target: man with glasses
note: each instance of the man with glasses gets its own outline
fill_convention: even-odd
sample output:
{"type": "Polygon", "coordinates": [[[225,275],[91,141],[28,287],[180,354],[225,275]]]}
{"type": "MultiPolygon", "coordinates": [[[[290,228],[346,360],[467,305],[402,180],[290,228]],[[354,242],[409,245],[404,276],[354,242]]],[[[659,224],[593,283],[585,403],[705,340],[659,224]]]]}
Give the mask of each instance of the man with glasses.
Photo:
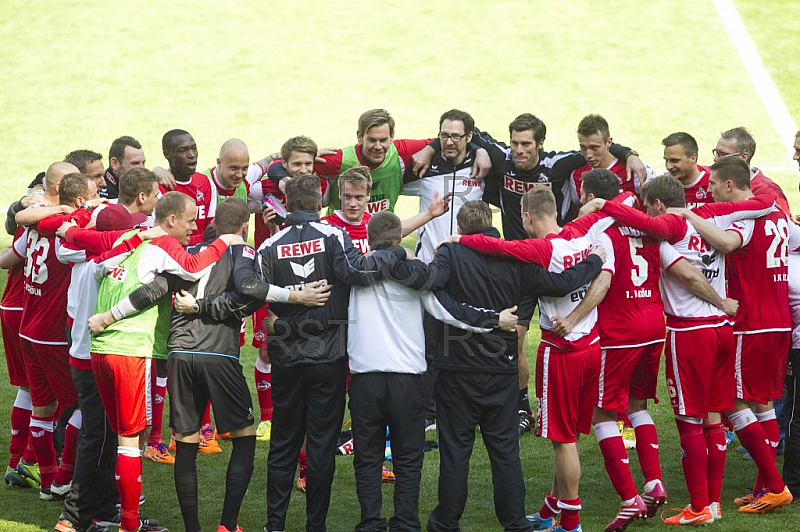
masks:
{"type": "Polygon", "coordinates": [[[756,142],[750,131],[742,126],[722,132],[716,146],[712,151],[715,163],[725,157],[734,156],[743,159],[750,167],[750,188],[754,195],[760,195],[770,191],[777,196],[777,203],[779,208],[791,217],[788,201],[780,186],[764,175],[761,169],[751,166],[751,162],[756,150],[756,142]]]}
{"type": "Polygon", "coordinates": [[[667,173],[682,184],[684,189],[686,207],[691,210],[707,203],[713,203],[713,198],[709,191],[709,184],[710,172],[709,167],[697,164],[698,154],[698,146],[696,140],[690,134],[683,132],[676,132],[669,135],[661,141],[664,146],[664,157],[667,173]]]}

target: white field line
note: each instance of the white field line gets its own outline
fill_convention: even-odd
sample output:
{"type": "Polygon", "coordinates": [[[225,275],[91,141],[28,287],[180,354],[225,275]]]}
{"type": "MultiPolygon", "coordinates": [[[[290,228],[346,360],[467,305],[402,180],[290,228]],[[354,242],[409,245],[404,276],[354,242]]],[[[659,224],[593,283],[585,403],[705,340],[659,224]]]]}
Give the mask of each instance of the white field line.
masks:
{"type": "Polygon", "coordinates": [[[768,71],[765,67],[759,54],[732,0],[713,0],[714,5],[747,72],[779,136],[780,140],[787,149],[790,161],[793,153],[792,145],[798,128],[768,71]]]}

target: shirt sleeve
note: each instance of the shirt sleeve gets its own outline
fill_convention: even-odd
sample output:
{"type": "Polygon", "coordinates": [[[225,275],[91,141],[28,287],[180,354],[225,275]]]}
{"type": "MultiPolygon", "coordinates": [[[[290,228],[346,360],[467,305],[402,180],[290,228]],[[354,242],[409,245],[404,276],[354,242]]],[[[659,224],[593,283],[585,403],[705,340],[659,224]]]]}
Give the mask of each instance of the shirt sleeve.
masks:
{"type": "Polygon", "coordinates": [[[660,259],[661,267],[666,271],[683,257],[671,244],[665,241],[661,241],[659,247],[660,259]]]}
{"type": "Polygon", "coordinates": [[[743,242],[740,247],[744,247],[751,241],[755,226],[755,220],[751,219],[747,219],[734,222],[724,230],[738,233],[743,242]]]}
{"type": "Polygon", "coordinates": [[[673,242],[684,235],[686,231],[686,222],[681,218],[672,214],[666,214],[654,217],[648,215],[630,207],[614,202],[606,201],[601,212],[608,214],[614,218],[622,225],[628,226],[642,231],[647,234],[661,240],[666,240],[673,242]]]}
{"type": "Polygon", "coordinates": [[[602,247],[606,254],[606,260],[603,264],[602,271],[607,271],[613,275],[615,272],[615,252],[613,243],[610,237],[605,233],[601,233],[595,243],[595,247],[602,247]]]}
{"type": "Polygon", "coordinates": [[[527,262],[537,263],[545,267],[549,266],[552,249],[550,242],[545,239],[532,239],[508,241],[501,239],[480,234],[462,235],[459,243],[481,253],[496,256],[510,257],[527,262]]]}

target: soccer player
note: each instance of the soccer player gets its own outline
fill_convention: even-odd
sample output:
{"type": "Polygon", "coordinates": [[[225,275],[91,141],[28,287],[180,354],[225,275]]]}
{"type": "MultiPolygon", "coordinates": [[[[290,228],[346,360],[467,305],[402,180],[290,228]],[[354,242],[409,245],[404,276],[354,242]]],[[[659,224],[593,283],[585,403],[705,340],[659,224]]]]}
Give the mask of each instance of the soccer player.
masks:
{"type": "Polygon", "coordinates": [[[217,261],[230,243],[242,243],[242,238],[227,234],[213,242],[205,251],[191,257],[183,248],[196,228],[195,217],[197,212],[194,201],[179,192],[170,192],[160,198],[155,207],[156,224],[168,234],[142,244],[104,278],[98,295],[97,314],[90,319],[90,329],[103,330],[92,341],[92,365],[102,401],[112,427],[118,435],[116,474],[121,506],[121,531],[137,531],[141,525],[138,512],[142,469],[141,456],[150,420],[149,404],[155,377],[150,360],[155,356],[166,356],[166,343],[171,300],[166,297],[131,319],[108,325],[104,314],[138,287],[152,280],[158,272],[172,273],[187,280],[197,280],[217,261]]]}
{"type": "MultiPolygon", "coordinates": [[[[684,187],[679,181],[667,176],[660,176],[647,182],[642,188],[642,196],[649,216],[631,208],[597,198],[588,203],[584,210],[589,212],[598,209],[615,217],[620,224],[632,227],[660,239],[661,281],[667,318],[666,363],[667,384],[683,451],[682,464],[691,502],[678,514],[665,520],[668,525],[693,525],[713,522],[720,515],[719,498],[724,470],[725,448],[724,436],[721,431],[721,412],[732,410],[734,394],[734,345],[730,318],[736,315],[738,301],[725,297],[725,256],[706,242],[686,220],[666,212],[669,207],[683,207],[685,202],[684,187]]],[[[765,215],[772,209],[772,198],[758,197],[745,202],[724,204],[724,213],[716,212],[708,216],[718,224],[765,215]]]]}
{"type": "MultiPolygon", "coordinates": [[[[215,187],[208,175],[196,172],[198,152],[196,143],[192,135],[183,130],[177,129],[166,132],[162,139],[162,148],[164,157],[169,163],[169,169],[175,179],[175,185],[174,190],[189,196],[196,202],[196,220],[197,230],[192,234],[189,244],[193,245],[204,241],[203,234],[206,227],[214,217],[217,201],[215,187]]],[[[167,188],[162,184],[161,192],[166,194],[167,188]]]]}
{"type": "MultiPolygon", "coordinates": [[[[666,492],[661,477],[656,428],[647,410],[647,400],[656,398],[657,377],[665,333],[663,307],[659,284],[660,276],[658,242],[654,239],[615,225],[606,230],[598,242],[606,251],[610,268],[602,272],[579,306],[565,320],[567,329],[579,321],[583,307],[595,305],[597,300],[602,299],[597,307],[602,362],[598,395],[592,422],[608,474],[615,489],[622,499],[621,508],[616,517],[606,528],[606,532],[621,531],[636,519],[655,516],[656,510],[666,502],[666,492]],[[645,481],[644,493],[639,497],[628,463],[622,436],[616,422],[618,414],[627,412],[638,439],[637,452],[645,481]]],[[[620,194],[619,175],[598,167],[582,174],[581,203],[585,204],[595,198],[611,200],[620,194]]]]}
{"type": "MultiPolygon", "coordinates": [[[[56,496],[62,498],[69,489],[80,422],[80,412],[76,411],[65,430],[65,438],[61,464],[57,465],[53,441],[54,425],[59,413],[77,402],[76,389],[71,380],[67,339],[65,334],[67,290],[71,267],[57,259],[56,250],[60,243],[54,236],[46,237],[40,234],[34,225],[27,228],[24,253],[16,252],[25,257],[23,311],[19,333],[31,394],[33,409],[30,422],[32,441],[39,465],[40,485],[40,499],[53,500],[56,496]],[[51,485],[55,485],[57,495],[52,494],[51,485]]],[[[45,178],[45,202],[76,208],[96,194],[95,183],[82,174],[74,173],[75,167],[68,163],[55,163],[48,168],[45,178]]],[[[25,462],[20,461],[18,472],[25,476],[31,476],[25,462]]],[[[46,207],[29,207],[33,210],[46,207]]]]}
{"type": "MultiPolygon", "coordinates": [[[[728,288],[729,296],[740,302],[733,329],[736,343],[736,394],[733,411],[727,415],[741,441],[758,467],[758,478],[752,492],[736,500],[742,513],[763,513],[791,502],[792,495],[784,483],[775,464],[775,454],[780,438],[780,428],[771,402],[782,396],[792,324],[788,301],[788,250],[790,246],[789,229],[795,234],[793,249],[800,245],[800,229],[793,227],[783,211],[777,210],[759,218],[742,220],[727,227],[718,227],[690,210],[680,212],[710,245],[727,255],[728,288]]],[[[752,197],[750,171],[746,162],[736,157],[723,157],[711,166],[710,190],[716,202],[745,200],[752,197]]]]}
{"type": "MultiPolygon", "coordinates": [[[[655,176],[655,172],[646,166],[646,174],[641,180],[638,174],[634,172],[632,180],[627,178],[628,168],[626,164],[608,151],[613,142],[610,132],[608,123],[602,116],[595,114],[586,115],[580,122],[577,129],[580,151],[586,160],[586,165],[574,170],[570,176],[570,192],[569,199],[573,207],[581,205],[581,191],[582,175],[593,169],[607,169],[618,177],[620,188],[624,191],[634,193],[638,198],[641,185],[645,180],[655,176]]],[[[565,207],[570,207],[565,204],[562,208],[562,215],[566,215],[565,207]]]]}
{"type": "Polygon", "coordinates": [[[715,163],[724,157],[733,156],[743,159],[750,167],[750,189],[754,195],[760,195],[767,192],[773,192],[777,197],[777,204],[787,215],[791,216],[788,200],[779,185],[764,175],[762,170],[751,165],[756,149],[756,143],[751,133],[743,125],[726,131],[722,132],[716,146],[712,151],[715,163]]]}
{"type": "Polygon", "coordinates": [[[114,199],[118,198],[120,191],[120,178],[128,170],[135,167],[139,167],[144,168],[146,160],[141,144],[135,139],[129,136],[123,136],[114,140],[109,150],[109,166],[104,173],[105,188],[99,191],[101,196],[110,199],[114,199]]]}
{"type": "Polygon", "coordinates": [[[686,208],[692,209],[714,201],[708,190],[708,184],[710,171],[708,167],[697,164],[698,156],[698,146],[696,140],[690,134],[683,132],[675,132],[662,139],[664,150],[663,155],[669,175],[680,182],[684,188],[686,208]]]}
{"type": "MultiPolygon", "coordinates": [[[[580,499],[578,495],[580,464],[577,446],[578,433],[588,433],[591,429],[592,408],[596,399],[601,360],[596,324],[598,311],[592,307],[571,330],[560,331],[565,316],[574,310],[590,288],[586,283],[565,296],[539,297],[541,337],[537,358],[536,379],[539,405],[537,434],[551,440],[554,449],[555,467],[552,489],[539,512],[529,517],[537,531],[551,527],[557,514],[562,514],[557,531],[580,531],[580,499]]],[[[528,262],[537,262],[556,274],[585,259],[595,246],[600,235],[614,221],[597,217],[570,223],[562,231],[557,222],[557,207],[555,197],[549,189],[537,187],[523,194],[521,213],[523,225],[531,240],[507,241],[476,234],[450,238],[483,253],[516,258],[528,262]]]]}
{"type": "MultiPolygon", "coordinates": [[[[311,322],[312,333],[298,340],[286,340],[271,334],[268,340],[275,378],[273,384],[274,420],[268,463],[267,498],[267,530],[283,530],[299,452],[304,438],[307,433],[308,479],[307,530],[324,530],[335,463],[336,442],[343,419],[346,379],[346,360],[338,326],[335,322],[317,329],[311,322]]],[[[349,291],[344,283],[366,284],[378,274],[381,264],[389,264],[405,257],[405,251],[398,247],[378,251],[367,259],[354,247],[344,230],[319,222],[318,214],[322,199],[319,180],[316,176],[300,176],[289,181],[286,187],[287,208],[290,212],[284,229],[265,241],[260,248],[257,266],[262,279],[272,284],[301,287],[305,283],[322,280],[333,286],[331,299],[326,303],[336,310],[333,317],[340,324],[345,323],[347,295],[349,291]]],[[[279,316],[292,316],[305,311],[296,305],[275,303],[272,307],[279,316]]]]}
{"type": "Polygon", "coordinates": [[[104,171],[104,167],[101,154],[90,150],[80,149],[82,150],[75,150],[66,155],[64,161],[74,165],[78,168],[79,172],[87,175],[96,182],[98,193],[105,188],[105,182],[103,177],[104,171]]]}

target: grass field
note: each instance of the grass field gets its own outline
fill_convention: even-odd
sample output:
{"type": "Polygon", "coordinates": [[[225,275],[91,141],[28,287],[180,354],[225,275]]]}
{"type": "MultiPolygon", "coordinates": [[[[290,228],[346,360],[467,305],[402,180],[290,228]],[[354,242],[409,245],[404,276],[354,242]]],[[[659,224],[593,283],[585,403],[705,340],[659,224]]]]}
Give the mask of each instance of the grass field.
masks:
{"type": "MultiPolygon", "coordinates": [[[[0,161],[0,205],[17,199],[34,175],[73,149],[87,148],[102,152],[120,135],[131,135],[141,140],[150,167],[164,164],[159,138],[170,128],[192,131],[200,149],[200,167],[212,166],[220,143],[233,135],[248,142],[253,160],[278,149],[287,137],[306,133],[324,147],[354,143],[357,115],[372,107],[386,108],[396,117],[398,139],[434,136],[440,113],[454,107],[469,111],[481,127],[503,140],[508,122],[520,112],[533,112],[549,124],[546,149],[576,149],[575,127],[582,116],[596,111],[608,118],[614,139],[638,150],[647,164],[662,170],[660,139],[677,129],[693,133],[700,145],[700,162],[707,165],[720,131],[743,124],[750,128],[759,143],[754,163],[782,185],[793,207],[800,209],[797,169],[787,155],[792,141],[777,134],[711,2],[594,0],[539,3],[387,2],[380,4],[340,1],[247,1],[101,2],[84,0],[58,4],[42,0],[5,0],[0,15],[2,83],[0,90],[0,137],[6,157],[0,161]]],[[[800,20],[800,3],[792,0],[735,0],[735,4],[795,123],[800,122],[800,62],[797,58],[796,20],[800,20]]],[[[600,530],[616,513],[618,501],[605,472],[595,439],[589,435],[581,444],[584,531],[600,530]]],[[[800,514],[793,507],[762,517],[740,517],[729,501],[751,484],[755,468],[731,451],[727,465],[721,530],[793,530],[800,514]]],[[[51,530],[60,511],[59,505],[40,503],[31,492],[8,489],[0,496],[0,531],[51,530]]],[[[465,531],[499,530],[493,511],[490,472],[484,448],[478,442],[470,467],[470,500],[461,524],[465,531]]],[[[146,463],[144,514],[157,517],[173,530],[183,530],[169,467],[146,463]]],[[[662,464],[672,506],[687,504],[676,433],[667,400],[652,409],[662,437],[662,464]]],[[[526,435],[521,444],[529,510],[537,510],[553,470],[549,443],[526,435]]],[[[218,523],[229,446],[223,443],[225,455],[200,457],[202,523],[209,529],[218,523]]],[[[329,520],[330,531],[351,530],[359,518],[350,458],[340,456],[329,520]]],[[[265,520],[266,445],[259,444],[255,472],[239,521],[246,531],[261,530],[265,520]]],[[[436,502],[438,457],[435,451],[426,454],[420,513],[424,520],[436,502]]],[[[6,385],[0,389],[0,462],[7,460],[9,412],[15,391],[6,385]]],[[[289,530],[300,530],[304,521],[304,499],[296,494],[290,507],[289,530]]],[[[251,375],[255,351],[249,347],[243,354],[246,375],[251,375]]],[[[403,199],[398,210],[405,216],[415,211],[414,200],[403,199]]],[[[630,529],[667,528],[659,522],[633,525],[630,529]]],[[[387,516],[391,511],[391,486],[384,487],[387,516]]],[[[538,337],[530,335],[528,353],[534,353],[538,337]]],[[[631,468],[639,467],[632,452],[631,468]]],[[[0,245],[11,239],[1,234],[0,245]]]]}

